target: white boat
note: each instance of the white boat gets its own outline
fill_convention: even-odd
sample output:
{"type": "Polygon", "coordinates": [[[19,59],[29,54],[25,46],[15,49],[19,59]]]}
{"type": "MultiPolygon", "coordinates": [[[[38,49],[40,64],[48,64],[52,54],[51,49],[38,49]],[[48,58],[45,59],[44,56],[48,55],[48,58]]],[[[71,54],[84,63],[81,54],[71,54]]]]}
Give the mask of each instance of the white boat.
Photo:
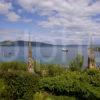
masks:
{"type": "Polygon", "coordinates": [[[64,48],[61,50],[64,52],[68,52],[68,49],[64,48]]]}

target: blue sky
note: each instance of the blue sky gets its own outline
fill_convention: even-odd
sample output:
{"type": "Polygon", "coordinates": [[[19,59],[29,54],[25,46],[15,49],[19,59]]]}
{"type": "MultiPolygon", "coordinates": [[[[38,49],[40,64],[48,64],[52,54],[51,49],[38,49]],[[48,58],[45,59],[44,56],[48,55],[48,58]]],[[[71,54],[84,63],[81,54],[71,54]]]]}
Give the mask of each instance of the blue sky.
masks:
{"type": "Polygon", "coordinates": [[[93,42],[96,44],[100,44],[100,0],[0,0],[0,35],[1,41],[6,40],[28,40],[28,36],[30,32],[31,36],[31,38],[33,41],[37,41],[53,43],[58,44],[88,44],[89,42],[89,37],[92,35],[93,42]]]}

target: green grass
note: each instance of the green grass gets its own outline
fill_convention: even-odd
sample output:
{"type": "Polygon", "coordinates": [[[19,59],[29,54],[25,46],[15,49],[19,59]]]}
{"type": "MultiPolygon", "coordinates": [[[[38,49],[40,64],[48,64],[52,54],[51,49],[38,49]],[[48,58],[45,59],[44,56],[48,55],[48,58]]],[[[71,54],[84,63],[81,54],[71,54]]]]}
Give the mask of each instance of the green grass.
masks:
{"type": "Polygon", "coordinates": [[[34,100],[76,100],[76,98],[75,97],[63,96],[57,96],[51,95],[47,93],[37,92],[34,96],[34,100]]]}

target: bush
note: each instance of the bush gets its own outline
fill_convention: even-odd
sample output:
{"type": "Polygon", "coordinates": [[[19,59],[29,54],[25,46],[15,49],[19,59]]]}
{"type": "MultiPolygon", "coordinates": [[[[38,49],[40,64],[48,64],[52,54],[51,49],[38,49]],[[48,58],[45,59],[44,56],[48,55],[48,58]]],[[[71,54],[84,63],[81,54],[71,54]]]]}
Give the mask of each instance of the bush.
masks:
{"type": "Polygon", "coordinates": [[[26,71],[27,69],[26,64],[21,62],[4,62],[0,63],[0,71],[6,71],[17,70],[15,71],[20,70],[26,71]]]}
{"type": "Polygon", "coordinates": [[[93,100],[100,99],[100,95],[99,97],[100,92],[99,88],[95,86],[93,86],[88,82],[87,82],[85,78],[84,80],[84,76],[88,78],[89,77],[84,74],[86,73],[76,72],[75,71],[73,72],[68,71],[66,74],[54,77],[50,77],[44,78],[40,80],[40,89],[44,90],[42,91],[47,91],[53,94],[59,95],[63,95],[74,96],[81,99],[91,99],[93,100]]]}
{"type": "Polygon", "coordinates": [[[34,96],[34,100],[76,100],[75,97],[63,96],[59,96],[51,95],[45,92],[37,92],[34,96]]]}
{"type": "Polygon", "coordinates": [[[88,83],[94,86],[99,87],[100,87],[100,70],[94,69],[87,69],[89,70],[85,70],[85,73],[87,77],[86,79],[85,77],[86,81],[90,82],[88,83]]]}
{"type": "Polygon", "coordinates": [[[83,56],[79,55],[77,55],[75,59],[72,60],[69,64],[69,70],[74,71],[78,71],[76,70],[80,71],[82,69],[83,65],[83,56]]]}
{"type": "Polygon", "coordinates": [[[65,68],[64,68],[59,65],[53,64],[49,64],[47,65],[48,71],[49,76],[55,76],[63,74],[65,72],[65,68]]]}
{"type": "Polygon", "coordinates": [[[85,71],[88,75],[93,76],[97,75],[98,73],[100,76],[100,70],[96,69],[86,69],[85,71]]]}
{"type": "Polygon", "coordinates": [[[33,95],[37,90],[38,92],[38,82],[39,78],[36,78],[38,77],[32,75],[32,74],[25,72],[19,71],[21,72],[12,72],[0,73],[0,78],[3,79],[4,79],[4,80],[7,85],[7,94],[8,94],[7,96],[8,100],[20,100],[18,99],[25,100],[33,100],[33,95]]]}
{"type": "Polygon", "coordinates": [[[0,99],[3,100],[7,100],[7,86],[2,78],[1,80],[0,78],[0,99]]]}
{"type": "Polygon", "coordinates": [[[55,64],[39,64],[37,63],[35,67],[35,71],[38,75],[43,76],[55,76],[60,75],[66,71],[65,68],[59,65],[55,64]]]}
{"type": "Polygon", "coordinates": [[[80,100],[84,99],[87,100],[99,100],[100,98],[100,70],[93,69],[89,69],[82,71],[76,70],[78,71],[68,70],[58,65],[52,64],[36,64],[35,68],[35,72],[38,74],[34,75],[32,74],[27,71],[27,68],[25,63],[15,62],[8,62],[6,63],[0,63],[0,99],[3,100],[33,100],[34,98],[37,100],[46,100],[43,98],[47,97],[47,99],[59,100],[63,100],[68,97],[65,96],[74,96],[80,100]],[[48,95],[47,93],[49,93],[57,96],[48,95]],[[40,91],[46,91],[45,93],[43,92],[43,93],[40,91]],[[62,95],[64,97],[62,97],[58,95],[62,95]],[[45,76],[43,77],[38,77],[40,76],[45,76]]]}

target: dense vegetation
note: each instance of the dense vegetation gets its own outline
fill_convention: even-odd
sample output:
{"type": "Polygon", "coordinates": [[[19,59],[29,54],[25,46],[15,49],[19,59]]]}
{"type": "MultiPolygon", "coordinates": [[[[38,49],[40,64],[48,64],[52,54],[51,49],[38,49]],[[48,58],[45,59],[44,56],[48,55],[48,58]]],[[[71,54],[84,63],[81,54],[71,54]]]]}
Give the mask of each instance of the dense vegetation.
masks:
{"type": "MultiPolygon", "coordinates": [[[[0,100],[78,100],[76,99],[80,100],[84,99],[85,100],[99,100],[100,98],[100,70],[98,69],[89,69],[81,70],[80,67],[82,67],[82,61],[80,58],[79,62],[76,62],[76,60],[73,60],[71,63],[69,68],[64,68],[59,65],[51,64],[39,64],[35,62],[35,70],[36,74],[34,76],[33,74],[28,72],[27,69],[27,64],[20,62],[12,62],[0,63],[0,100]],[[75,68],[73,64],[73,62],[75,64],[75,68]]],[[[78,57],[77,59],[79,59],[78,57]]]]}

